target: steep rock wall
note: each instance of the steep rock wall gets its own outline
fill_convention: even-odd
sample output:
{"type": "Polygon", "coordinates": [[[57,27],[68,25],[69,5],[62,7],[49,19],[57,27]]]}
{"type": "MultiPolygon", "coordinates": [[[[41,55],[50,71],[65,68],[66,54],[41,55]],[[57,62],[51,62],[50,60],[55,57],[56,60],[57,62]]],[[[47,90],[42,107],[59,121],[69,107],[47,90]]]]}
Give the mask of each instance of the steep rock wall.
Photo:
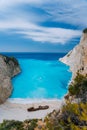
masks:
{"type": "Polygon", "coordinates": [[[12,58],[6,56],[0,55],[0,104],[6,101],[7,98],[11,95],[12,91],[13,87],[12,89],[11,78],[13,77],[19,73],[20,73],[21,70],[20,69],[18,62],[15,58],[12,57],[12,58]]]}
{"type": "Polygon", "coordinates": [[[76,46],[75,46],[73,50],[70,51],[67,55],[62,58],[59,59],[59,60],[69,66],[70,66],[70,69],[72,73],[72,79],[75,78],[76,75],[79,70],[79,74],[80,73],[84,75],[86,75],[87,73],[87,32],[84,31],[81,38],[80,43],[76,46]]]}

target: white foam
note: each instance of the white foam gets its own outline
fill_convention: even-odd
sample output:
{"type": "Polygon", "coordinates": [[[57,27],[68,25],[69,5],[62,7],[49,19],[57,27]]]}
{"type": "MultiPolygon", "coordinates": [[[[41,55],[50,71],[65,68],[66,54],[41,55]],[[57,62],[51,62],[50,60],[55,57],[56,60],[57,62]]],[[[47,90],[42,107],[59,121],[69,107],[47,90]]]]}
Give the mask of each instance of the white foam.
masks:
{"type": "Polygon", "coordinates": [[[56,102],[56,101],[60,102],[64,100],[63,98],[61,99],[33,99],[25,98],[27,99],[19,98],[9,98],[7,101],[12,103],[25,104],[37,103],[48,102],[56,102]]]}

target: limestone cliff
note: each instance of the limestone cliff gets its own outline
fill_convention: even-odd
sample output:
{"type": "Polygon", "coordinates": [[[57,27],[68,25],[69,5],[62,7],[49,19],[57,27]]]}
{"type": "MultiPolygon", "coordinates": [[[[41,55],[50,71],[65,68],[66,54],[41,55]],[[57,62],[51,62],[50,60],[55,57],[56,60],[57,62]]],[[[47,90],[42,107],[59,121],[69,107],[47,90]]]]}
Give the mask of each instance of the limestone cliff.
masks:
{"type": "Polygon", "coordinates": [[[20,73],[20,68],[17,60],[14,58],[13,57],[9,58],[10,57],[0,55],[0,104],[4,102],[5,102],[6,99],[11,95],[12,91],[12,89],[11,78],[19,73],[20,73]]]}
{"type": "Polygon", "coordinates": [[[87,74],[87,30],[86,28],[83,32],[80,42],[77,46],[75,46],[73,50],[68,53],[67,55],[62,58],[60,58],[60,61],[70,66],[70,69],[72,73],[72,79],[75,78],[77,72],[80,71],[78,72],[84,75],[87,74]]]}

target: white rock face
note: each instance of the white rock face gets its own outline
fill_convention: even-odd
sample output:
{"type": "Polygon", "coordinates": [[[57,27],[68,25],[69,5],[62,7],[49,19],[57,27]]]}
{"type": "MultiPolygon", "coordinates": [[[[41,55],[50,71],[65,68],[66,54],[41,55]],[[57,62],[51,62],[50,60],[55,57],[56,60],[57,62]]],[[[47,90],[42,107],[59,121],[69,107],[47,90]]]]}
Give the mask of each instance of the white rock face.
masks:
{"type": "Polygon", "coordinates": [[[87,74],[87,33],[83,33],[79,44],[78,45],[74,47],[74,49],[67,54],[67,55],[62,58],[59,59],[60,61],[68,65],[69,67],[70,65],[70,69],[72,73],[72,79],[75,78],[76,75],[79,70],[79,74],[80,73],[84,75],[87,74]]]}
{"type": "Polygon", "coordinates": [[[5,102],[6,99],[11,95],[12,91],[12,89],[11,78],[19,73],[20,73],[20,68],[18,63],[16,59],[14,58],[8,58],[10,57],[0,55],[0,104],[4,102],[5,102]]]}

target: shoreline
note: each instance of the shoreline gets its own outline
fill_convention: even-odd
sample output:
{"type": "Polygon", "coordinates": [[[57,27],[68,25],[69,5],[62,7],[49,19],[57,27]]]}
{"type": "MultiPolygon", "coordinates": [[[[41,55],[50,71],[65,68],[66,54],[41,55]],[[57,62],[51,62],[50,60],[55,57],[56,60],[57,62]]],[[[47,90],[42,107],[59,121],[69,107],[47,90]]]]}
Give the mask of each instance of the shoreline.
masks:
{"type": "Polygon", "coordinates": [[[53,111],[54,110],[59,110],[64,103],[64,99],[49,99],[37,100],[21,99],[23,100],[18,99],[8,99],[5,103],[0,105],[0,123],[4,121],[2,120],[16,120],[23,121],[27,119],[44,119],[46,115],[53,111]],[[27,111],[27,109],[31,107],[35,107],[35,108],[39,106],[40,105],[44,106],[47,105],[49,106],[49,109],[45,110],[41,110],[30,112],[27,111]],[[16,101],[18,100],[18,102],[14,102],[14,100],[16,101]]]}
{"type": "Polygon", "coordinates": [[[39,103],[46,102],[44,103],[48,102],[52,102],[56,101],[61,102],[59,101],[64,101],[64,97],[60,99],[54,98],[50,99],[52,98],[48,99],[44,98],[40,99],[36,98],[37,99],[25,98],[9,98],[8,97],[7,102],[21,104],[26,104],[39,103]]]}

